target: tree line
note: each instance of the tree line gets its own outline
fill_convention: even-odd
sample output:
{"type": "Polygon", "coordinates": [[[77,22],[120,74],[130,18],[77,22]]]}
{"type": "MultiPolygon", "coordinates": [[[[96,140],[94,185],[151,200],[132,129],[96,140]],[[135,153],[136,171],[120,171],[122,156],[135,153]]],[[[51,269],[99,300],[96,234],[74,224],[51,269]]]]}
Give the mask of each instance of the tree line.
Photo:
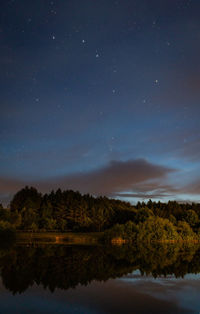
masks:
{"type": "Polygon", "coordinates": [[[18,230],[29,231],[58,231],[65,232],[69,231],[76,232],[95,232],[106,231],[107,238],[111,238],[119,236],[125,239],[134,239],[139,237],[139,240],[144,240],[168,239],[172,240],[181,237],[182,239],[195,238],[200,234],[200,204],[195,203],[189,204],[181,204],[175,201],[170,201],[166,203],[149,201],[147,203],[143,202],[138,202],[135,206],[127,202],[122,201],[105,197],[95,197],[89,194],[83,195],[77,191],[68,190],[64,191],[60,189],[51,192],[47,194],[42,194],[33,187],[26,186],[15,194],[8,208],[4,208],[0,204],[0,230],[9,226],[18,230]]]}

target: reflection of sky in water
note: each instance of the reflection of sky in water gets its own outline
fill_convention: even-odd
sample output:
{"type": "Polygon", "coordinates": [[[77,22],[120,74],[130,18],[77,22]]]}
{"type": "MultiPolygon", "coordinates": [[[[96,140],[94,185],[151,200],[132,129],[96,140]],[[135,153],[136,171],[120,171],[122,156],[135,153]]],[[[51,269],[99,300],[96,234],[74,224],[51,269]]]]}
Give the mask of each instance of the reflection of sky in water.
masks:
{"type": "Polygon", "coordinates": [[[75,304],[69,300],[65,296],[66,291],[58,290],[52,294],[49,291],[35,285],[24,293],[20,294],[13,295],[5,289],[1,282],[0,287],[0,314],[9,313],[25,314],[40,313],[44,313],[55,314],[59,313],[76,314],[88,314],[99,313],[95,309],[95,313],[87,304],[79,304],[78,301],[75,304]]]}
{"type": "Polygon", "coordinates": [[[109,280],[105,282],[100,282],[94,281],[88,286],[79,286],[75,289],[62,290],[57,289],[53,294],[39,286],[34,285],[22,294],[13,295],[1,285],[0,294],[0,313],[18,313],[22,314],[33,313],[44,313],[93,314],[97,314],[110,313],[108,314],[126,313],[130,314],[155,313],[163,314],[168,313],[199,313],[200,309],[200,275],[189,274],[183,279],[177,279],[172,276],[168,278],[161,278],[155,279],[151,276],[145,277],[141,277],[137,271],[131,274],[115,280],[109,280]]]}
{"type": "Polygon", "coordinates": [[[131,273],[131,274],[124,276],[118,279],[120,280],[128,282],[128,281],[133,282],[138,280],[143,281],[151,281],[166,285],[167,284],[171,285],[170,284],[170,282],[176,281],[176,282],[180,281],[193,280],[199,280],[200,282],[200,274],[193,274],[191,273],[184,275],[184,278],[177,278],[173,275],[161,276],[157,276],[159,277],[155,278],[151,275],[146,275],[142,276],[140,270],[136,270],[131,273]]]}
{"type": "Polygon", "coordinates": [[[1,311],[0,313],[18,313],[22,314],[33,313],[48,313],[53,314],[57,313],[78,314],[93,314],[94,312],[87,307],[82,306],[78,305],[73,306],[64,301],[62,302],[59,300],[55,300],[54,298],[50,299],[44,299],[37,297],[31,297],[33,296],[23,298],[23,302],[21,297],[17,296],[10,304],[10,302],[9,298],[5,298],[3,301],[1,298],[1,311]],[[28,313],[27,311],[28,308],[28,313]]]}
{"type": "Polygon", "coordinates": [[[173,274],[165,277],[161,276],[155,279],[152,275],[146,276],[141,276],[139,270],[132,272],[131,274],[118,279],[118,280],[133,286],[140,290],[142,289],[143,292],[161,300],[174,301],[185,309],[192,311],[192,313],[200,313],[200,274],[188,274],[183,277],[185,278],[176,278],[173,274]]]}

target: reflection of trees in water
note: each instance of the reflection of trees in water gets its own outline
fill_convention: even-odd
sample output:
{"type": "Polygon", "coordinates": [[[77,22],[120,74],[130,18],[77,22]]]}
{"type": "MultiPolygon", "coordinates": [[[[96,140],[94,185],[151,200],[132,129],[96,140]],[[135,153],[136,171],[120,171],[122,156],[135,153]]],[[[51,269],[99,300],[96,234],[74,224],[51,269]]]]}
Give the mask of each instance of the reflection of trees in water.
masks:
{"type": "Polygon", "coordinates": [[[149,246],[132,247],[128,246],[96,247],[55,246],[33,247],[27,247],[21,246],[13,248],[8,251],[0,251],[0,266],[2,279],[5,287],[14,293],[20,293],[24,291],[35,283],[53,291],[57,288],[66,289],[71,288],[75,288],[78,284],[85,285],[89,284],[92,280],[105,281],[111,278],[116,278],[131,272],[137,269],[141,270],[141,274],[151,274],[155,277],[162,275],[164,276],[173,274],[177,277],[183,276],[188,273],[196,273],[200,272],[200,250],[198,245],[177,246],[172,244],[158,245],[149,246]]]}

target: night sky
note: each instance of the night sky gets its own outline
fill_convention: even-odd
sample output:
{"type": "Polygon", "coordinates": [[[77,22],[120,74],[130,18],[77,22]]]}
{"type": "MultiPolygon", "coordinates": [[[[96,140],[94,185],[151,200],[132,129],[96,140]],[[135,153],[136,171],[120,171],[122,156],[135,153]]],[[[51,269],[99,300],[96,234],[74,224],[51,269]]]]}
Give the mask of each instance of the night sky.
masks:
{"type": "Polygon", "coordinates": [[[80,192],[119,198],[134,203],[139,200],[153,199],[157,200],[200,201],[200,7],[200,0],[46,0],[1,0],[0,6],[0,200],[6,203],[15,192],[26,185],[33,185],[43,192],[58,188],[79,190],[80,192]]]}

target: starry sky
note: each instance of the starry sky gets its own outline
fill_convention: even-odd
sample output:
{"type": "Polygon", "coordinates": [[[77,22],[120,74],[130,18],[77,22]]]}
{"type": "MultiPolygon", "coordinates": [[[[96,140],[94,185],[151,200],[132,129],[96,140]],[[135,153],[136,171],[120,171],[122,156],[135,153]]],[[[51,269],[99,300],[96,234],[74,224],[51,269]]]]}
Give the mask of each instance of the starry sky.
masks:
{"type": "Polygon", "coordinates": [[[36,187],[43,192],[58,188],[78,190],[83,193],[119,198],[133,203],[151,198],[157,200],[200,201],[200,53],[200,0],[33,0],[1,0],[0,11],[0,200],[6,203],[16,191],[28,184],[36,187]]]}

